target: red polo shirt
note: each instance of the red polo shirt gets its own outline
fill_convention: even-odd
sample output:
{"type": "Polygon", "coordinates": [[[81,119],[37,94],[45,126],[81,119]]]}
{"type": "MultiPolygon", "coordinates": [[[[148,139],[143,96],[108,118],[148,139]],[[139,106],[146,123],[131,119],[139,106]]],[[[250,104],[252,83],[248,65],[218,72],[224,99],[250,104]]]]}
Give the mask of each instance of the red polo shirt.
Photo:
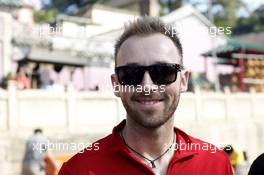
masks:
{"type": "MultiPolygon", "coordinates": [[[[93,149],[85,150],[72,157],[68,162],[64,163],[58,175],[155,175],[151,168],[144,163],[132,153],[128,149],[123,142],[118,132],[125,126],[125,120],[113,129],[113,133],[106,137],[92,144],[95,145],[93,149]]],[[[192,137],[188,135],[179,129],[175,127],[177,148],[175,146],[175,152],[169,164],[167,171],[167,175],[233,175],[229,159],[225,153],[218,149],[216,150],[214,146],[208,143],[192,137]]]]}

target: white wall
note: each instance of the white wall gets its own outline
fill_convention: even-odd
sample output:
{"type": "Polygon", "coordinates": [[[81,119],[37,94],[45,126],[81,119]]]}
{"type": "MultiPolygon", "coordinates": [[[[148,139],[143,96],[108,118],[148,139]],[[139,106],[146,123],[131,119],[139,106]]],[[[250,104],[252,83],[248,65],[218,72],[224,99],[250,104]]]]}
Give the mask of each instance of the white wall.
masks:
{"type": "MultiPolygon", "coordinates": [[[[69,87],[67,92],[56,92],[40,90],[33,90],[17,91],[14,86],[10,86],[8,91],[0,91],[0,133],[4,133],[14,135],[18,137],[25,137],[31,134],[32,130],[37,127],[43,128],[46,134],[51,136],[67,134],[71,135],[80,134],[86,134],[90,135],[111,133],[112,128],[125,118],[126,113],[122,105],[121,101],[110,92],[99,93],[97,92],[77,92],[72,88],[69,87]]],[[[232,144],[243,150],[247,150],[250,154],[251,158],[263,152],[264,137],[264,94],[246,93],[239,93],[235,94],[225,93],[212,93],[198,92],[196,93],[186,93],[182,94],[178,108],[175,114],[175,125],[190,134],[194,136],[213,143],[218,146],[222,146],[226,144],[232,144]]]]}

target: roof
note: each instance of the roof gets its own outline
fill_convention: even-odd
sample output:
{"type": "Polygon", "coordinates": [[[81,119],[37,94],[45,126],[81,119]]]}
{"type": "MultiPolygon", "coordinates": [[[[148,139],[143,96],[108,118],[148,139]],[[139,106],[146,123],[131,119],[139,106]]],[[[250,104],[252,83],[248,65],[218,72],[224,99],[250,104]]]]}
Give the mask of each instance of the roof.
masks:
{"type": "Polygon", "coordinates": [[[118,8],[122,8],[133,5],[134,4],[138,4],[139,2],[139,0],[117,0],[119,1],[115,0],[108,0],[106,1],[101,1],[100,4],[104,4],[102,5],[118,8]]]}
{"type": "Polygon", "coordinates": [[[264,32],[259,32],[257,33],[250,33],[248,34],[235,36],[235,40],[236,39],[243,42],[249,42],[259,44],[264,44],[264,32]]]}
{"type": "Polygon", "coordinates": [[[117,8],[104,5],[100,4],[96,4],[92,5],[89,4],[83,7],[78,11],[76,15],[78,16],[85,17],[90,17],[91,19],[91,11],[96,9],[99,10],[111,11],[112,12],[122,14],[138,16],[139,14],[137,12],[131,11],[124,9],[117,8]]]}
{"type": "MultiPolygon", "coordinates": [[[[228,58],[236,58],[232,55],[235,54],[247,54],[264,55],[264,45],[258,44],[241,42],[236,40],[228,40],[226,44],[218,47],[203,54],[201,55],[206,56],[213,56],[214,52],[215,53],[217,57],[228,58]]],[[[264,60],[264,57],[260,57],[263,58],[264,60]]]]}
{"type": "Polygon", "coordinates": [[[94,24],[90,18],[87,18],[75,16],[71,16],[63,14],[59,14],[56,18],[57,21],[66,21],[82,24],[94,24]]]}
{"type": "MultiPolygon", "coordinates": [[[[209,27],[210,26],[214,26],[214,24],[210,22],[207,18],[192,6],[190,5],[185,5],[181,7],[166,15],[161,17],[162,20],[167,23],[171,23],[175,21],[179,21],[186,18],[187,17],[193,15],[205,25],[209,27]]],[[[106,35],[111,36],[114,38],[114,41],[121,34],[123,30],[123,26],[121,26],[121,27],[107,31],[103,33],[98,34],[102,36],[106,35]]],[[[223,35],[224,36],[220,35],[225,38],[225,36],[223,35]]]]}
{"type": "Polygon", "coordinates": [[[168,14],[162,17],[162,20],[166,21],[164,22],[169,22],[183,19],[191,15],[192,15],[196,16],[199,20],[207,26],[214,26],[214,24],[213,24],[202,14],[192,6],[190,5],[184,5],[184,6],[179,8],[168,14]]]}
{"type": "Polygon", "coordinates": [[[19,62],[30,62],[45,63],[49,63],[65,65],[81,67],[87,65],[88,61],[88,59],[80,57],[75,56],[68,52],[64,51],[60,51],[56,50],[57,51],[50,51],[45,49],[33,48],[35,49],[31,49],[31,50],[26,57],[18,61],[19,62]]]}
{"type": "Polygon", "coordinates": [[[92,52],[86,52],[67,50],[58,50],[48,49],[37,47],[32,47],[29,51],[22,59],[18,60],[18,62],[23,63],[28,62],[45,63],[63,65],[73,66],[77,67],[81,67],[99,64],[105,65],[103,64],[108,64],[108,63],[106,59],[107,58],[111,57],[107,54],[92,52]]]}

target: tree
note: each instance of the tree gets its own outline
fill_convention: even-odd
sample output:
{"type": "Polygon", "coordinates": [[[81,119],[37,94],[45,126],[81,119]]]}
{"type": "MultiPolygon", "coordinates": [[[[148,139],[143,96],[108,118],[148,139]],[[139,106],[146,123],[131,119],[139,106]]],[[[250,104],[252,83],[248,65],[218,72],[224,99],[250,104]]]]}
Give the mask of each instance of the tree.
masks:
{"type": "Polygon", "coordinates": [[[183,1],[185,0],[160,0],[160,15],[162,16],[167,14],[177,9],[178,8],[179,8],[183,5],[183,1]]]}
{"type": "MultiPolygon", "coordinates": [[[[71,11],[67,9],[72,5],[74,5],[77,7],[77,11],[80,7],[82,7],[86,5],[91,4],[91,5],[95,3],[100,0],[66,0],[68,1],[62,0],[53,0],[51,5],[47,6],[40,10],[34,12],[34,21],[37,22],[53,22],[56,16],[60,13],[68,13],[66,12],[71,11]]],[[[102,2],[106,0],[101,0],[102,2]]],[[[73,14],[69,12],[68,14],[73,14]]]]}
{"type": "Polygon", "coordinates": [[[208,9],[208,11],[211,10],[214,17],[214,24],[219,27],[225,27],[223,28],[230,27],[235,27],[238,17],[237,12],[241,9],[243,8],[246,9],[246,4],[241,0],[212,0],[212,9],[208,9]]]}
{"type": "Polygon", "coordinates": [[[235,35],[243,34],[247,33],[256,32],[264,31],[264,4],[257,9],[251,13],[249,17],[240,17],[238,20],[237,24],[234,28],[233,31],[235,35]]]}
{"type": "Polygon", "coordinates": [[[58,11],[63,13],[68,7],[72,5],[75,5],[79,8],[83,6],[91,4],[89,5],[91,5],[99,1],[101,2],[101,1],[103,2],[107,0],[65,0],[67,1],[63,0],[53,0],[53,8],[60,10],[58,11]]]}
{"type": "Polygon", "coordinates": [[[34,21],[38,23],[43,22],[53,22],[53,21],[57,15],[58,14],[58,10],[56,8],[52,8],[50,9],[34,11],[34,21]]]}

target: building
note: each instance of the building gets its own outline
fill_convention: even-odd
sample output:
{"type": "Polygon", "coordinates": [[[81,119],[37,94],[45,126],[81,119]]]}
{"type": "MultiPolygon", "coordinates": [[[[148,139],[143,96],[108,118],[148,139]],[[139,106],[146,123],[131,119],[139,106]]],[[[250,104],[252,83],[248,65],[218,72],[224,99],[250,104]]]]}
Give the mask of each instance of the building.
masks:
{"type": "MultiPolygon", "coordinates": [[[[59,15],[54,24],[37,24],[29,27],[17,22],[18,26],[21,30],[13,34],[13,60],[24,64],[28,62],[35,63],[50,63],[57,66],[64,65],[65,69],[59,68],[57,70],[64,72],[60,82],[65,85],[71,81],[75,82],[77,89],[92,89],[97,86],[101,89],[111,89],[111,83],[108,75],[113,72],[113,48],[116,38],[122,33],[123,27],[123,23],[136,18],[139,14],[135,12],[130,12],[126,10],[122,10],[111,7],[107,7],[100,5],[95,5],[84,10],[76,16],[59,15]],[[66,66],[83,67],[77,69],[79,73],[75,76],[75,70],[66,66]]],[[[183,44],[184,58],[184,65],[194,73],[200,74],[208,70],[207,78],[213,82],[215,79],[215,67],[212,59],[205,61],[202,58],[201,54],[225,42],[225,36],[213,33],[211,29],[216,27],[192,6],[187,5],[167,15],[162,17],[164,21],[173,25],[176,29],[183,44]]]]}
{"type": "MultiPolygon", "coordinates": [[[[220,72],[222,71],[226,71],[227,68],[224,66],[216,68],[214,63],[215,59],[209,59],[205,60],[201,54],[205,52],[225,43],[226,43],[227,37],[222,34],[216,33],[216,27],[204,16],[192,6],[187,5],[180,8],[165,16],[161,17],[166,23],[172,24],[175,28],[183,44],[183,48],[184,66],[189,69],[194,76],[195,74],[199,75],[207,72],[206,78],[213,82],[216,81],[216,70],[220,72]]],[[[106,37],[109,41],[113,41],[122,33],[122,29],[116,30],[110,31],[100,35],[101,39],[102,38],[106,37]]]]}
{"type": "Polygon", "coordinates": [[[121,28],[124,22],[134,19],[137,13],[120,10],[98,5],[95,5],[86,12],[86,17],[61,15],[57,16],[55,24],[36,24],[32,27],[24,26],[18,23],[18,27],[22,30],[13,35],[13,49],[20,53],[13,56],[13,60],[19,62],[18,66],[31,64],[31,69],[30,73],[32,76],[32,69],[39,69],[39,65],[48,64],[53,64],[49,68],[53,67],[53,78],[58,79],[60,84],[66,85],[71,82],[73,82],[75,87],[80,90],[94,89],[96,88],[109,90],[112,89],[110,79],[108,75],[112,73],[113,57],[113,44],[116,38],[111,38],[104,35],[107,32],[116,30],[121,28]],[[101,36],[103,33],[104,37],[101,36]]]}

